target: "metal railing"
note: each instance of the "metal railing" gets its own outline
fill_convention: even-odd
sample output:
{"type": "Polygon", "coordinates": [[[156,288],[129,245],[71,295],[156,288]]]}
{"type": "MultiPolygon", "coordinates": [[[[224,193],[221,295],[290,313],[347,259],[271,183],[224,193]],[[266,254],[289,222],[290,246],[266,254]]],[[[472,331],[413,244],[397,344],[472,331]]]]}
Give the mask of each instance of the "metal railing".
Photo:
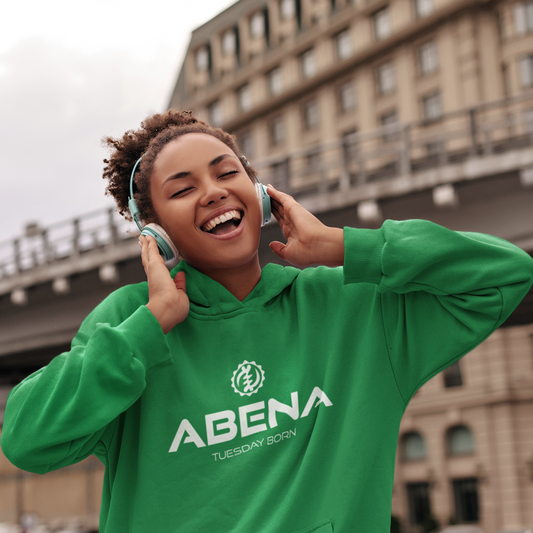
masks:
{"type": "MultiPolygon", "coordinates": [[[[350,133],[337,141],[319,144],[274,158],[268,158],[254,162],[263,183],[271,183],[298,198],[325,193],[336,190],[346,190],[374,182],[412,176],[423,171],[522,148],[533,146],[533,92],[443,115],[433,120],[420,121],[407,124],[398,122],[368,132],[350,133]]],[[[93,212],[43,229],[35,225],[26,227],[26,236],[0,243],[0,280],[44,265],[77,257],[97,249],[115,247],[132,239],[137,229],[111,209],[93,212]]]]}
{"type": "Polygon", "coordinates": [[[341,139],[327,143],[317,144],[291,153],[254,162],[264,183],[268,182],[298,197],[323,193],[327,191],[352,188],[363,184],[410,175],[425,170],[463,162],[469,159],[487,156],[533,145],[533,91],[519,96],[485,104],[472,108],[448,113],[432,119],[408,123],[397,122],[371,131],[348,133],[341,139]]]}
{"type": "Polygon", "coordinates": [[[83,255],[90,251],[117,246],[126,241],[133,239],[133,225],[118,215],[114,209],[105,209],[88,213],[76,218],[57,223],[46,228],[42,228],[36,224],[28,225],[24,236],[11,240],[0,242],[0,279],[15,275],[41,266],[83,255]]]}

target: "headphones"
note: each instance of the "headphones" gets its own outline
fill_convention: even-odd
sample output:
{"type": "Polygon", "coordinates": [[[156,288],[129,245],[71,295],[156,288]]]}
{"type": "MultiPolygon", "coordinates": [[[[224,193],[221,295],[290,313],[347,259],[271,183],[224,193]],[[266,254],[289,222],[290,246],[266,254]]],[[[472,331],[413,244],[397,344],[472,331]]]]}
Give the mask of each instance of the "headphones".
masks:
{"type": "MultiPolygon", "coordinates": [[[[150,223],[142,227],[140,214],[133,193],[134,176],[142,159],[142,155],[134,165],[131,175],[130,182],[130,196],[128,199],[128,206],[133,219],[142,235],[153,237],[156,241],[159,251],[165,262],[170,262],[178,257],[178,251],[171,239],[164,229],[159,225],[154,223],[150,223]]],[[[260,208],[261,216],[261,227],[270,222],[271,218],[271,204],[270,197],[267,192],[267,188],[261,183],[254,173],[256,183],[254,184],[260,208]]],[[[247,167],[251,166],[245,156],[241,156],[243,164],[247,167]]]]}
{"type": "MultiPolygon", "coordinates": [[[[267,187],[262,184],[259,180],[256,174],[254,174],[255,184],[254,184],[258,200],[260,206],[261,220],[261,227],[269,223],[271,219],[271,200],[269,194],[268,196],[267,187]]],[[[251,167],[250,163],[244,155],[241,155],[240,157],[244,165],[249,168],[251,167]]]]}

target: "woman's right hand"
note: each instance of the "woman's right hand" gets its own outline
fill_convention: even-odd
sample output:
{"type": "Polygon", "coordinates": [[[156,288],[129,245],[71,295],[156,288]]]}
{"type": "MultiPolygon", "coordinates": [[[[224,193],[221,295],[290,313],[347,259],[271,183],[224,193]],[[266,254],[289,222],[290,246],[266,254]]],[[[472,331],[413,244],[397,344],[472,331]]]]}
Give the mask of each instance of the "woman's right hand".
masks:
{"type": "Polygon", "coordinates": [[[148,280],[149,296],[149,301],[146,306],[159,322],[165,334],[172,330],[174,326],[184,321],[189,311],[189,301],[186,291],[186,281],[184,272],[178,272],[173,280],[170,275],[162,257],[159,252],[156,241],[153,237],[140,236],[139,243],[142,249],[142,263],[148,280]]]}

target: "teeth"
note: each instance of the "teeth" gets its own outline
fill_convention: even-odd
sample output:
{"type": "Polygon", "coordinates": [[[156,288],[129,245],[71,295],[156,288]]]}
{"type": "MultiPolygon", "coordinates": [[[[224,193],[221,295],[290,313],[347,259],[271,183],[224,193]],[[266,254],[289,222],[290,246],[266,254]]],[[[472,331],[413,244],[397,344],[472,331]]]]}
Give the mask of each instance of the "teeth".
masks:
{"type": "Polygon", "coordinates": [[[232,219],[241,220],[241,213],[236,210],[232,210],[222,214],[212,219],[205,224],[202,229],[205,231],[210,231],[219,224],[223,223],[232,219]]]}

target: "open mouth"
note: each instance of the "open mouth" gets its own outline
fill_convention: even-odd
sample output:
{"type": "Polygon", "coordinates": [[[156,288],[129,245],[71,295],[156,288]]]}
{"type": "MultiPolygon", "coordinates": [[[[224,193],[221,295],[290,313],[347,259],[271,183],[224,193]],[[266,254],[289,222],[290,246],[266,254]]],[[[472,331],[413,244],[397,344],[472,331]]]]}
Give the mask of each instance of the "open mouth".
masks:
{"type": "Polygon", "coordinates": [[[202,230],[215,235],[222,235],[231,232],[240,225],[242,218],[242,213],[237,210],[231,210],[210,220],[202,226],[202,230]]]}

